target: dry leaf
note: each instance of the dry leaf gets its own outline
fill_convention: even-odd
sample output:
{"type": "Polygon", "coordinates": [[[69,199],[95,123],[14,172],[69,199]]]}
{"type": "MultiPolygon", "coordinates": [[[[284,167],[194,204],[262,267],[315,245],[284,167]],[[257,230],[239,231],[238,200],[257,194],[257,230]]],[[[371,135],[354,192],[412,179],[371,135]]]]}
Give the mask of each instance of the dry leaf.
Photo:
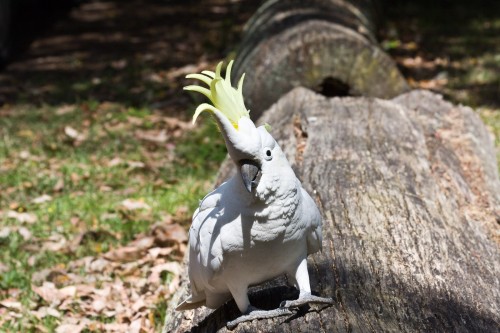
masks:
{"type": "Polygon", "coordinates": [[[43,250],[55,252],[62,250],[66,245],[68,241],[61,235],[55,234],[50,237],[48,241],[43,243],[42,248],[43,250]]]}
{"type": "Polygon", "coordinates": [[[73,128],[69,126],[65,126],[64,131],[64,132],[68,138],[70,138],[75,144],[79,144],[80,143],[86,139],[86,136],[83,134],[78,132],[78,131],[73,128]]]}
{"type": "Polygon", "coordinates": [[[179,206],[175,213],[176,220],[177,219],[181,219],[181,220],[186,218],[186,215],[190,215],[190,212],[188,207],[183,205],[184,206],[179,206]]]}
{"type": "Polygon", "coordinates": [[[162,83],[164,80],[161,75],[160,75],[157,73],[152,73],[146,76],[146,80],[147,80],[151,82],[158,83],[162,83]]]}
{"type": "Polygon", "coordinates": [[[108,168],[109,167],[113,167],[119,165],[123,163],[123,160],[121,158],[117,157],[114,158],[107,163],[108,168]]]}
{"type": "Polygon", "coordinates": [[[37,221],[37,217],[34,214],[25,212],[24,213],[20,213],[12,210],[7,212],[7,217],[10,218],[16,219],[18,221],[22,223],[26,223],[31,224],[35,223],[37,221]]]}
{"type": "Polygon", "coordinates": [[[9,205],[10,210],[17,210],[20,206],[21,205],[17,202],[11,202],[9,205]]]}
{"type": "Polygon", "coordinates": [[[73,184],[73,185],[77,185],[78,184],[80,180],[80,176],[77,173],[73,172],[70,174],[70,178],[73,184]]]}
{"type": "Polygon", "coordinates": [[[106,302],[101,299],[95,299],[92,303],[91,305],[93,310],[98,313],[102,312],[102,310],[106,308],[106,302]]]}
{"type": "Polygon", "coordinates": [[[36,311],[31,311],[31,313],[39,319],[42,319],[47,316],[51,316],[56,318],[60,318],[61,317],[61,313],[57,310],[53,308],[43,306],[45,307],[42,307],[36,311]]]}
{"type": "Polygon", "coordinates": [[[83,330],[84,330],[86,325],[82,323],[80,324],[63,324],[58,326],[55,331],[57,333],[79,333],[83,330]]]}
{"type": "Polygon", "coordinates": [[[161,272],[166,271],[173,273],[175,275],[179,275],[181,271],[181,268],[178,262],[168,262],[153,267],[151,270],[151,274],[149,278],[148,279],[149,282],[157,285],[161,283],[161,272]]]}
{"type": "Polygon", "coordinates": [[[64,299],[72,297],[74,297],[76,293],[76,289],[77,290],[75,286],[68,286],[58,290],[59,295],[64,299]]]}
{"type": "Polygon", "coordinates": [[[108,260],[102,258],[98,258],[91,263],[90,266],[91,271],[96,272],[102,272],[106,269],[105,268],[109,267],[110,263],[108,260]]]}
{"type": "Polygon", "coordinates": [[[86,297],[87,297],[93,294],[100,296],[105,297],[109,296],[110,292],[109,286],[102,289],[97,289],[94,285],[82,284],[78,284],[80,285],[75,285],[77,295],[81,298],[86,297]]]}
{"type": "Polygon", "coordinates": [[[136,247],[122,247],[111,251],[104,254],[104,257],[109,260],[114,261],[127,262],[134,261],[140,258],[144,255],[144,249],[143,249],[136,247]]]}
{"type": "Polygon", "coordinates": [[[119,70],[123,69],[128,65],[128,61],[125,59],[119,59],[121,60],[112,61],[111,63],[111,67],[114,69],[119,70]]]}
{"type": "Polygon", "coordinates": [[[128,244],[129,247],[136,247],[142,250],[148,249],[152,247],[155,241],[156,240],[152,237],[143,237],[135,240],[128,244]]]}
{"type": "Polygon", "coordinates": [[[148,250],[148,253],[153,260],[159,257],[160,256],[166,256],[170,254],[174,249],[171,247],[156,247],[148,250]]]}
{"type": "Polygon", "coordinates": [[[121,202],[120,206],[126,210],[137,210],[141,209],[150,210],[151,208],[149,205],[142,200],[140,198],[139,200],[133,199],[126,199],[121,202]]]}
{"type": "Polygon", "coordinates": [[[139,139],[155,143],[165,143],[168,139],[167,133],[165,129],[163,129],[159,131],[155,130],[142,131],[138,130],[135,132],[135,136],[139,139]]]}
{"type": "Polygon", "coordinates": [[[135,312],[137,312],[144,308],[146,308],[146,303],[145,303],[143,298],[139,298],[132,306],[132,310],[135,312]]]}
{"type": "Polygon", "coordinates": [[[12,230],[8,227],[3,227],[5,228],[0,229],[0,238],[8,238],[12,230]]]}
{"type": "Polygon", "coordinates": [[[16,231],[22,236],[25,241],[28,241],[32,236],[31,232],[26,228],[25,227],[21,227],[16,231]]]}
{"type": "Polygon", "coordinates": [[[27,261],[28,265],[33,266],[35,265],[37,261],[36,262],[36,257],[35,255],[31,255],[28,259],[27,261]]]}
{"type": "Polygon", "coordinates": [[[39,204],[47,202],[52,200],[52,197],[50,195],[44,194],[43,195],[32,200],[32,203],[39,204]]]}
{"type": "Polygon", "coordinates": [[[65,134],[72,139],[77,139],[79,135],[78,131],[73,128],[69,126],[66,126],[64,129],[65,134]]]}
{"type": "Polygon", "coordinates": [[[64,186],[64,180],[63,178],[59,178],[53,188],[54,193],[55,192],[59,192],[63,190],[64,186]]]}
{"type": "Polygon", "coordinates": [[[63,105],[59,107],[58,107],[55,112],[58,115],[62,115],[70,113],[74,111],[75,110],[75,106],[73,105],[63,105]]]}
{"type": "Polygon", "coordinates": [[[10,298],[0,301],[0,305],[11,310],[18,310],[18,311],[22,309],[22,304],[15,299],[11,298],[10,298]]]}
{"type": "Polygon", "coordinates": [[[39,284],[47,280],[49,275],[53,272],[53,269],[47,268],[45,269],[39,270],[34,272],[32,275],[31,282],[37,284],[39,284]]]}
{"type": "Polygon", "coordinates": [[[123,323],[107,323],[103,325],[103,329],[107,332],[126,332],[127,328],[128,328],[128,324],[123,323]]]}
{"type": "Polygon", "coordinates": [[[60,304],[64,300],[71,298],[75,296],[77,290],[75,286],[70,286],[59,289],[56,288],[54,283],[49,282],[45,281],[42,286],[39,287],[32,285],[32,290],[36,293],[49,304],[60,304]]]}
{"type": "Polygon", "coordinates": [[[114,189],[112,187],[105,185],[101,185],[99,188],[99,192],[110,192],[114,189]]]}
{"type": "Polygon", "coordinates": [[[127,165],[131,168],[133,169],[138,168],[144,168],[145,166],[146,165],[142,162],[138,161],[127,161],[127,165]]]}
{"type": "Polygon", "coordinates": [[[142,324],[142,319],[137,319],[133,321],[128,328],[127,333],[140,333],[141,328],[142,324]]]}
{"type": "Polygon", "coordinates": [[[154,236],[157,245],[164,246],[168,245],[172,242],[180,243],[187,242],[187,238],[188,239],[186,230],[178,224],[162,223],[160,224],[155,224],[152,228],[151,234],[154,236]]]}
{"type": "Polygon", "coordinates": [[[19,155],[20,159],[27,160],[31,157],[31,155],[29,151],[24,150],[19,153],[19,155]]]}
{"type": "Polygon", "coordinates": [[[32,290],[48,303],[54,303],[59,301],[59,299],[56,294],[57,294],[57,290],[54,284],[49,282],[44,282],[44,284],[43,285],[39,287],[32,285],[32,290]]]}

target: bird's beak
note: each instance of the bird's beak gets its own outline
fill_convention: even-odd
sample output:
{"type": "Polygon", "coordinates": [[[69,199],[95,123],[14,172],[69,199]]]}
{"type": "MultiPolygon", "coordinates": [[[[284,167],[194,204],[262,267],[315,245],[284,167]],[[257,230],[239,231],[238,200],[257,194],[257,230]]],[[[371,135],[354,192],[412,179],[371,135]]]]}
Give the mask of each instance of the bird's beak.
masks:
{"type": "Polygon", "coordinates": [[[244,160],[240,162],[240,169],[243,182],[245,187],[250,194],[252,189],[257,187],[259,183],[261,176],[261,171],[259,166],[255,162],[248,160],[244,160]]]}

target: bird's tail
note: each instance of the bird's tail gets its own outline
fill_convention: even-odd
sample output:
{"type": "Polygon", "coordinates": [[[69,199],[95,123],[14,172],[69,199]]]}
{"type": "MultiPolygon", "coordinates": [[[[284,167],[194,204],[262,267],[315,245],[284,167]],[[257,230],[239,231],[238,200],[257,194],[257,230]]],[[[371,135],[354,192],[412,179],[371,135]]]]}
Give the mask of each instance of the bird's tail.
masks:
{"type": "Polygon", "coordinates": [[[201,294],[196,297],[190,296],[179,304],[177,306],[175,310],[178,311],[183,311],[197,308],[205,305],[206,303],[205,295],[201,294]]]}

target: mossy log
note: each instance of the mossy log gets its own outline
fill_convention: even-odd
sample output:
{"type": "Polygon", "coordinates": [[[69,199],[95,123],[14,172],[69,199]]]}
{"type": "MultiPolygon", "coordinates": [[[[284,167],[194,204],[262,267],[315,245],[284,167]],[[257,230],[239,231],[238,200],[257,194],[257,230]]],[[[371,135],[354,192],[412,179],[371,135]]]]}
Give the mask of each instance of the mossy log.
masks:
{"type": "MultiPolygon", "coordinates": [[[[494,149],[490,135],[476,113],[467,107],[453,105],[434,93],[414,90],[389,101],[373,98],[326,98],[303,88],[296,88],[281,99],[265,113],[261,121],[273,125],[272,133],[282,147],[303,185],[315,197],[323,216],[323,251],[308,258],[308,264],[313,292],[324,297],[334,297],[335,305],[325,308],[312,307],[293,317],[259,320],[239,325],[234,332],[497,332],[500,322],[500,263],[498,211],[500,187],[494,149]]],[[[204,308],[176,313],[170,305],[164,332],[226,332],[225,323],[240,315],[233,300],[214,311],[204,308]]],[[[251,303],[266,309],[277,307],[283,299],[297,298],[297,291],[286,286],[283,277],[251,290],[251,303]]],[[[224,180],[233,172],[232,163],[227,161],[221,170],[218,182],[224,180]]],[[[187,281],[183,279],[182,286],[172,301],[172,305],[186,296],[187,281]]]]}
{"type": "Polygon", "coordinates": [[[247,24],[237,56],[233,73],[235,79],[246,73],[244,94],[246,103],[255,119],[282,95],[297,86],[304,86],[330,96],[367,96],[385,98],[391,98],[408,90],[407,83],[390,57],[381,50],[376,41],[377,6],[375,0],[269,0],[261,6],[247,24]]]}

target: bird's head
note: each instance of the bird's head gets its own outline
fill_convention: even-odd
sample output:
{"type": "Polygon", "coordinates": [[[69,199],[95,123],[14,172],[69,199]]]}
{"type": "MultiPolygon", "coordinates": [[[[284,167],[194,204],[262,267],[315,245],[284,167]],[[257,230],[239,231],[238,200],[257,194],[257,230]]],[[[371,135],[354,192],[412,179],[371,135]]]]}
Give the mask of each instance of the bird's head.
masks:
{"type": "MultiPolygon", "coordinates": [[[[242,92],[244,73],[238,83],[237,88],[232,87],[230,78],[233,61],[228,64],[224,79],[220,74],[222,62],[217,65],[215,73],[210,71],[204,71],[200,74],[190,74],[185,77],[197,79],[208,85],[208,88],[191,85],[183,88],[187,90],[199,92],[209,98],[212,104],[204,103],[198,106],[193,117],[193,124],[201,112],[206,111],[212,112],[225,141],[228,153],[238,168],[244,185],[248,192],[252,192],[259,185],[262,175],[272,168],[277,171],[280,167],[283,154],[277,143],[267,130],[267,125],[256,127],[249,115],[249,110],[245,108],[242,92]]],[[[285,157],[284,162],[288,163],[285,157]]]]}

